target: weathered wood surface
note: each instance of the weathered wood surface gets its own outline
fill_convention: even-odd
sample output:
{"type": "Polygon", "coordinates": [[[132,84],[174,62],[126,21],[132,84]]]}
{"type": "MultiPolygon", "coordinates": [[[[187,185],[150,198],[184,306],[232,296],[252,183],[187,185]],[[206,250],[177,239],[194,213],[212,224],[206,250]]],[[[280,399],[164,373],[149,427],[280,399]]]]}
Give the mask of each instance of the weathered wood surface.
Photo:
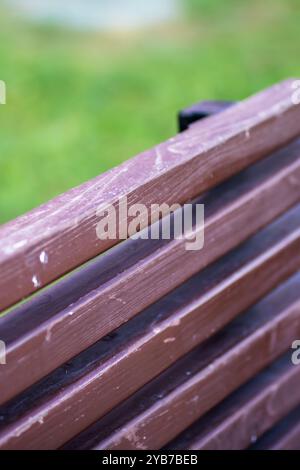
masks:
{"type": "MultiPolygon", "coordinates": [[[[250,448],[253,450],[300,450],[300,407],[294,410],[273,429],[260,439],[255,445],[250,448]]],[[[299,389],[299,381],[297,386],[299,389]]]]}
{"type": "Polygon", "coordinates": [[[294,80],[288,80],[240,103],[217,115],[195,124],[188,130],[87,183],[64,194],[0,228],[0,311],[39,289],[112,246],[116,241],[111,240],[101,241],[96,237],[97,208],[104,208],[114,204],[118,209],[118,199],[127,195],[129,206],[136,202],[143,203],[148,207],[153,203],[182,203],[211,188],[264,156],[278,147],[300,135],[300,105],[295,105],[292,100],[294,80]]]}
{"type": "Polygon", "coordinates": [[[25,447],[33,444],[39,448],[45,446],[57,447],[91,424],[156,376],[193,348],[222,328],[239,313],[300,268],[300,207],[296,207],[222,259],[192,278],[173,292],[146,310],[134,319],[114,332],[113,336],[104,339],[38,384],[10,404],[0,409],[3,418],[0,434],[0,442],[5,434],[4,445],[19,445],[25,447]],[[25,426],[28,419],[33,425],[25,426]]]}
{"type": "Polygon", "coordinates": [[[244,449],[256,442],[260,436],[271,428],[294,408],[300,405],[300,367],[295,367],[291,361],[291,352],[289,352],[225,400],[186,431],[174,441],[167,445],[167,449],[178,450],[239,450],[244,449]]]}
{"type": "Polygon", "coordinates": [[[224,183],[196,201],[205,204],[206,212],[205,241],[204,248],[198,252],[186,251],[185,240],[128,240],[96,260],[92,264],[43,292],[0,319],[1,337],[7,344],[7,364],[2,372],[2,387],[0,391],[0,404],[4,402],[82,351],[175,288],[190,277],[236,246],[300,200],[300,140],[296,141],[224,183]]]}
{"type": "Polygon", "coordinates": [[[298,274],[238,318],[205,344],[194,350],[163,373],[110,413],[104,417],[68,444],[64,448],[129,449],[158,449],[165,445],[232,392],[255,375],[290,348],[292,342],[300,333],[300,274],[298,274]]]}

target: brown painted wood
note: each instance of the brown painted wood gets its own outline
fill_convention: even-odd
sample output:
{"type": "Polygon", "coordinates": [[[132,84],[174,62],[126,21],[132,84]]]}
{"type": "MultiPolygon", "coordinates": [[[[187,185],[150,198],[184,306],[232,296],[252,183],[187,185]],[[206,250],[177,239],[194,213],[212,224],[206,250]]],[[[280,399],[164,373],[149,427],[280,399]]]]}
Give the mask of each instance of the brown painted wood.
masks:
{"type": "Polygon", "coordinates": [[[239,450],[244,449],[255,442],[260,436],[271,428],[294,408],[300,404],[300,367],[295,367],[291,361],[291,352],[289,352],[229,397],[187,430],[174,441],[167,445],[167,449],[178,450],[239,450]]]}
{"type": "Polygon", "coordinates": [[[104,208],[113,204],[118,208],[119,196],[128,196],[129,207],[135,202],[144,203],[148,206],[152,203],[182,203],[207,190],[261,158],[273,150],[300,135],[300,106],[293,104],[293,80],[287,80],[232,107],[222,113],[193,125],[186,131],[85,184],[66,193],[0,228],[0,310],[4,309],[111,247],[117,240],[99,241],[96,236],[97,208],[104,208]]]}
{"type": "Polygon", "coordinates": [[[0,402],[3,403],[125,322],[179,285],[200,270],[227,252],[298,201],[300,197],[300,141],[296,140],[288,146],[224,183],[198,200],[206,206],[205,247],[197,253],[185,250],[185,240],[128,240],[94,262],[90,266],[62,281],[0,319],[1,337],[7,344],[7,365],[1,371],[3,383],[0,394],[0,402]]]}
{"type": "Polygon", "coordinates": [[[27,446],[29,441],[37,447],[57,447],[102,416],[193,348],[220,329],[240,312],[300,268],[300,205],[260,232],[234,251],[184,284],[115,332],[113,337],[104,339],[65,366],[55,372],[40,384],[33,387],[1,410],[2,417],[2,430],[0,436],[6,435],[8,440],[8,430],[4,427],[9,425],[10,445],[27,446]],[[35,423],[31,427],[25,426],[27,422],[35,423]],[[11,437],[17,434],[18,440],[11,437]]]}
{"type": "Polygon", "coordinates": [[[68,444],[64,448],[131,449],[155,449],[160,448],[189,426],[210,409],[286,351],[300,332],[300,274],[298,274],[225,328],[205,344],[194,350],[161,375],[68,444]]]}
{"type": "MultiPolygon", "coordinates": [[[[253,450],[300,450],[300,406],[294,410],[284,419],[276,426],[258,441],[255,445],[250,448],[253,450]]],[[[299,381],[297,385],[299,389],[299,381]]]]}

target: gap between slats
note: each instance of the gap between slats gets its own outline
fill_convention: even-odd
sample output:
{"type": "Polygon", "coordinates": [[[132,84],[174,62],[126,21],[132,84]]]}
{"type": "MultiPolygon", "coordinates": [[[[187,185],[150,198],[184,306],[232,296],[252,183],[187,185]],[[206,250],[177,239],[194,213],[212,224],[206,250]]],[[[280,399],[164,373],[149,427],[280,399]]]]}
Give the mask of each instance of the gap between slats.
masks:
{"type": "Polygon", "coordinates": [[[68,444],[64,448],[87,448],[119,450],[128,449],[158,449],[165,445],[235,390],[253,377],[289,349],[293,341],[300,333],[300,272],[286,283],[281,286],[241,316],[236,319],[209,341],[187,355],[110,413],[104,417],[68,444]]]}
{"type": "Polygon", "coordinates": [[[231,395],[209,412],[172,442],[167,445],[165,449],[180,450],[239,450],[244,449],[256,442],[258,438],[272,427],[294,408],[300,404],[300,367],[295,367],[291,359],[292,354],[291,349],[289,352],[231,395]]]}

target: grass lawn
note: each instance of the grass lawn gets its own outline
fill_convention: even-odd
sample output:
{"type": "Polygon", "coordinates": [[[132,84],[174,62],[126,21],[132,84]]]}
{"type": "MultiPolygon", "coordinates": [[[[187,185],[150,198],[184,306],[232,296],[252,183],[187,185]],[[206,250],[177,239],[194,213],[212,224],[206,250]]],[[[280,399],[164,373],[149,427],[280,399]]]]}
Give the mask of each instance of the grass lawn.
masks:
{"type": "Polygon", "coordinates": [[[186,0],[186,15],[179,21],[170,25],[136,33],[113,35],[67,31],[50,27],[31,26],[9,16],[2,6],[0,10],[0,79],[7,83],[7,104],[0,107],[0,223],[5,222],[64,191],[100,173],[168,137],[176,132],[176,114],[179,109],[201,99],[239,99],[288,76],[300,76],[300,49],[299,44],[300,0],[186,0]]]}

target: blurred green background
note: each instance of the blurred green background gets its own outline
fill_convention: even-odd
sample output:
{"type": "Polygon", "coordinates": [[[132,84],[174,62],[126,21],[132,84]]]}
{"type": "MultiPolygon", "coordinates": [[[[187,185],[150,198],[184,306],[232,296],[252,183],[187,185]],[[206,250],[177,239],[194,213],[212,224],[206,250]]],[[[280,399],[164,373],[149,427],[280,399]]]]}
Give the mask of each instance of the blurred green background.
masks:
{"type": "Polygon", "coordinates": [[[64,191],[99,174],[176,133],[176,114],[179,109],[202,99],[240,99],[288,76],[300,76],[300,49],[299,44],[300,0],[182,0],[181,12],[178,18],[167,23],[125,32],[82,31],[50,25],[29,22],[13,15],[1,1],[0,8],[0,79],[7,83],[7,104],[0,107],[0,223],[5,222],[64,191]]]}

